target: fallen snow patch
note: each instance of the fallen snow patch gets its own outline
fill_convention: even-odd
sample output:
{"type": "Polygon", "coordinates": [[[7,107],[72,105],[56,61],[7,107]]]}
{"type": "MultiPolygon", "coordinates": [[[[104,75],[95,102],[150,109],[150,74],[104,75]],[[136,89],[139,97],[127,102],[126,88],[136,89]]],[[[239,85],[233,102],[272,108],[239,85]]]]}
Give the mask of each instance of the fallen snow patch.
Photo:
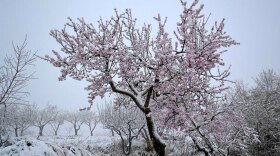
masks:
{"type": "Polygon", "coordinates": [[[12,145],[1,149],[0,154],[2,156],[91,156],[92,154],[88,151],[84,149],[70,144],[64,146],[60,146],[56,144],[42,141],[34,138],[17,138],[12,145]]]}

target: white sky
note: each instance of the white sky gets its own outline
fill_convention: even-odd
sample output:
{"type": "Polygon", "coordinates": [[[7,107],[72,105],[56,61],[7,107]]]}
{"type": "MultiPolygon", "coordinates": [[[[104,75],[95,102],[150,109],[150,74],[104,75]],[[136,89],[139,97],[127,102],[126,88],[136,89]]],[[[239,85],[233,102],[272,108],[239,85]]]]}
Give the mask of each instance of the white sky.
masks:
{"type": "MultiPolygon", "coordinates": [[[[17,44],[23,42],[26,33],[28,36],[28,48],[34,51],[38,50],[38,55],[51,54],[51,50],[60,48],[53,38],[49,36],[49,31],[56,28],[61,29],[69,17],[75,19],[78,17],[84,17],[87,22],[95,23],[101,17],[107,19],[114,13],[113,9],[116,8],[121,12],[126,8],[131,8],[133,14],[138,20],[138,24],[147,23],[154,23],[153,19],[159,12],[163,17],[168,16],[167,28],[171,34],[178,20],[181,9],[179,0],[105,0],[101,1],[93,0],[27,0],[0,0],[0,65],[4,56],[12,53],[12,41],[17,44]]],[[[261,70],[271,68],[279,72],[280,66],[280,52],[279,48],[280,44],[280,0],[202,0],[199,2],[205,4],[204,11],[207,15],[211,13],[211,21],[220,20],[226,17],[226,31],[236,40],[242,45],[233,47],[223,56],[227,65],[232,65],[231,74],[231,80],[243,80],[248,83],[252,83],[252,77],[256,76],[261,70]]],[[[60,70],[41,60],[38,60],[33,70],[37,71],[35,75],[38,79],[32,81],[27,89],[32,93],[29,98],[30,102],[34,102],[41,106],[49,103],[57,105],[62,108],[71,109],[77,109],[88,105],[87,100],[87,92],[82,89],[87,85],[69,78],[62,82],[56,81],[60,70]]],[[[156,24],[152,27],[156,30],[156,24]]]]}

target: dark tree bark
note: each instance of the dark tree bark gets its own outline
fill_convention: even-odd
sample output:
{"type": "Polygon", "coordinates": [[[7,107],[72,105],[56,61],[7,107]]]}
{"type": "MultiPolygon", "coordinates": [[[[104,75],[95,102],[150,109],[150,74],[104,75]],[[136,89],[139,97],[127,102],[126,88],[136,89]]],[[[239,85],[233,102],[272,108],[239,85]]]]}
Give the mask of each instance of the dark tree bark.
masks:
{"type": "Polygon", "coordinates": [[[84,123],[82,123],[78,125],[75,125],[78,123],[74,124],[73,124],[75,135],[77,136],[82,124],[84,123]]]}
{"type": "Polygon", "coordinates": [[[39,129],[39,136],[43,136],[43,132],[44,126],[40,126],[39,129]]]}
{"type": "Polygon", "coordinates": [[[61,125],[62,124],[58,124],[54,126],[53,125],[53,129],[56,137],[58,135],[58,131],[61,125]]]}
{"type": "MultiPolygon", "coordinates": [[[[138,100],[135,95],[134,95],[129,92],[118,89],[113,82],[112,80],[110,83],[110,85],[111,87],[114,92],[130,97],[135,103],[138,108],[145,114],[146,118],[146,122],[150,137],[152,140],[154,149],[159,156],[165,156],[165,149],[166,145],[165,144],[160,138],[160,135],[159,137],[155,128],[156,127],[151,115],[151,110],[149,106],[153,91],[153,87],[150,87],[147,91],[147,97],[146,95],[144,106],[142,106],[140,102],[138,100]]],[[[157,80],[156,78],[155,82],[159,82],[158,78],[157,80]]],[[[134,87],[130,86],[132,90],[134,89],[132,88],[134,87]]]]}
{"type": "Polygon", "coordinates": [[[92,137],[93,136],[93,132],[97,124],[96,124],[92,127],[90,127],[90,131],[92,137]]]}
{"type": "Polygon", "coordinates": [[[15,132],[15,136],[18,137],[18,129],[17,125],[14,129],[15,132]]]}
{"type": "Polygon", "coordinates": [[[165,156],[165,148],[166,146],[159,137],[160,136],[155,136],[156,130],[154,125],[156,124],[153,121],[151,116],[146,115],[147,128],[148,128],[149,133],[150,137],[152,140],[154,148],[156,152],[159,156],[165,156]]]}

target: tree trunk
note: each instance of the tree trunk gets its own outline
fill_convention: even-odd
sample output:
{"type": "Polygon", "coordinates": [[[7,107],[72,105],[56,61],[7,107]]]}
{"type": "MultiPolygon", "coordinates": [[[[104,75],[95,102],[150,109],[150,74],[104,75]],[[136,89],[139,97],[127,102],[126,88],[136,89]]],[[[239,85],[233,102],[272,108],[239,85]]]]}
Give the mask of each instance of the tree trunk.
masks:
{"type": "Polygon", "coordinates": [[[91,132],[91,136],[93,136],[93,130],[89,131],[91,132]]]}
{"type": "Polygon", "coordinates": [[[147,126],[151,140],[152,140],[154,148],[156,152],[159,156],[165,156],[165,149],[166,145],[165,144],[159,137],[156,131],[155,127],[155,123],[153,121],[151,116],[146,115],[146,118],[147,126]]]}
{"type": "Polygon", "coordinates": [[[39,128],[39,136],[43,136],[43,128],[45,127],[41,126],[39,128]]]}
{"type": "Polygon", "coordinates": [[[75,132],[75,136],[79,135],[78,134],[78,129],[76,124],[73,124],[74,132],[75,132]]]}
{"type": "Polygon", "coordinates": [[[24,128],[21,128],[20,135],[21,136],[23,136],[24,128]]]}
{"type": "Polygon", "coordinates": [[[96,127],[97,123],[95,123],[94,126],[89,125],[91,136],[93,136],[93,132],[96,127]]]}
{"type": "Polygon", "coordinates": [[[147,128],[143,128],[141,134],[144,139],[145,139],[146,145],[146,150],[148,151],[152,151],[153,149],[153,144],[146,129],[147,128]]]}
{"type": "Polygon", "coordinates": [[[112,128],[111,131],[112,136],[114,136],[114,132],[112,128]]]}
{"type": "MultiPolygon", "coordinates": [[[[261,155],[260,154],[260,142],[258,142],[257,145],[257,156],[261,155]]],[[[257,133],[260,134],[259,129],[259,122],[257,122],[257,133]]]]}
{"type": "MultiPolygon", "coordinates": [[[[129,96],[135,103],[140,110],[144,113],[145,113],[146,118],[147,126],[149,133],[150,137],[152,140],[156,153],[160,156],[165,156],[165,148],[166,146],[164,142],[162,141],[155,128],[155,125],[150,114],[151,111],[149,107],[149,103],[152,95],[153,89],[153,87],[150,87],[148,91],[148,94],[145,101],[144,106],[145,107],[141,106],[141,104],[138,100],[136,96],[130,93],[117,88],[112,80],[108,82],[109,83],[111,87],[112,91],[123,95],[129,96]]],[[[157,83],[160,81],[157,79],[155,79],[155,82],[157,83]]]]}
{"type": "Polygon", "coordinates": [[[15,136],[18,137],[18,129],[17,125],[14,129],[15,132],[15,136]]]}
{"type": "Polygon", "coordinates": [[[78,134],[78,129],[75,129],[75,136],[79,135],[78,134]]]}
{"type": "Polygon", "coordinates": [[[58,134],[58,132],[60,125],[58,125],[55,130],[55,136],[59,135],[58,134]]]}

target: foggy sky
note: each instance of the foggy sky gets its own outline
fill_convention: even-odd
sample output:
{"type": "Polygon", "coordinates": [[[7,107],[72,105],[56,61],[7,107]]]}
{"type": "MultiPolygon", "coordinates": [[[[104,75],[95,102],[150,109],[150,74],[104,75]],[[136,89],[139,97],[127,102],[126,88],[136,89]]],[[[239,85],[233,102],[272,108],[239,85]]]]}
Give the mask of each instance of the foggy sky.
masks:
{"type": "MultiPolygon", "coordinates": [[[[2,65],[3,56],[12,54],[12,41],[16,44],[20,44],[24,39],[26,34],[28,37],[28,48],[33,51],[37,51],[37,55],[43,56],[47,54],[52,55],[51,50],[61,48],[49,34],[51,29],[61,29],[69,16],[73,19],[80,17],[84,17],[87,22],[94,23],[101,17],[106,20],[114,14],[114,7],[121,13],[126,8],[131,8],[134,17],[138,19],[138,24],[147,23],[156,24],[152,18],[159,13],[164,17],[168,17],[167,30],[171,34],[175,27],[182,9],[179,2],[175,0],[118,0],[76,0],[0,0],[0,65],[2,65]]],[[[280,68],[280,53],[279,49],[280,41],[280,0],[275,0],[201,0],[200,3],[205,3],[204,12],[207,16],[211,12],[211,18],[210,22],[219,21],[225,18],[226,20],[225,30],[241,45],[231,47],[228,53],[222,55],[227,65],[232,65],[230,80],[244,80],[247,84],[252,83],[252,77],[255,77],[261,70],[271,68],[278,72],[280,68]]],[[[48,103],[57,105],[61,108],[72,109],[76,109],[88,106],[87,99],[87,92],[83,90],[87,83],[73,80],[69,77],[66,81],[58,82],[59,70],[43,60],[37,60],[35,67],[29,69],[36,72],[35,76],[39,79],[32,80],[26,89],[30,92],[29,101],[40,105],[44,105],[48,103]]],[[[153,30],[156,30],[157,25],[153,25],[153,30]]],[[[103,101],[97,98],[96,103],[103,101]]]]}

